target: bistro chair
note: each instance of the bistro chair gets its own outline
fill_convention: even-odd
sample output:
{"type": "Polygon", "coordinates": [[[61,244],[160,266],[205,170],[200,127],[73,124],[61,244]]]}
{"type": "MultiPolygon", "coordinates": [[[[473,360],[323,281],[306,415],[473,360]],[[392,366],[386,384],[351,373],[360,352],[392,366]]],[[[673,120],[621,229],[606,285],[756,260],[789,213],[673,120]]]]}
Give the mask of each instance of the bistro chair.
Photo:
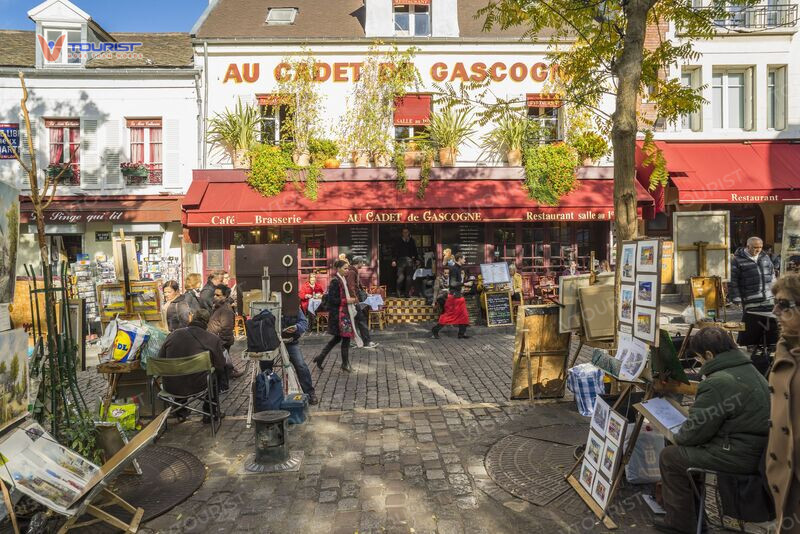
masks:
{"type": "Polygon", "coordinates": [[[558,294],[558,286],[555,280],[555,277],[551,275],[540,276],[536,289],[537,297],[543,301],[550,298],[557,298],[558,294]]]}
{"type": "Polygon", "coordinates": [[[156,396],[165,403],[178,409],[185,409],[211,418],[211,432],[213,438],[221,423],[219,415],[221,413],[219,400],[215,394],[217,390],[216,378],[209,351],[205,351],[193,356],[178,358],[148,358],[146,372],[150,379],[148,383],[151,405],[155,407],[155,400],[156,396]],[[192,375],[204,372],[207,383],[206,388],[199,392],[189,395],[180,395],[169,392],[164,386],[163,381],[158,379],[166,377],[178,377],[192,375]],[[207,411],[192,405],[198,403],[208,403],[209,411],[207,411]],[[156,387],[160,389],[155,395],[156,387]]]}
{"type": "Polygon", "coordinates": [[[386,322],[386,314],[385,305],[387,296],[387,286],[384,285],[380,286],[375,286],[370,288],[368,292],[371,294],[380,294],[385,304],[379,306],[379,310],[374,310],[370,307],[368,311],[368,328],[372,329],[374,324],[378,326],[382,331],[386,322]]]}
{"type": "Polygon", "coordinates": [[[521,273],[522,279],[522,304],[531,302],[536,299],[536,291],[535,291],[538,278],[537,274],[530,272],[532,273],[521,273]]]}
{"type": "Polygon", "coordinates": [[[327,328],[329,320],[329,311],[319,311],[319,309],[315,315],[316,332],[319,333],[323,330],[327,328]]]}

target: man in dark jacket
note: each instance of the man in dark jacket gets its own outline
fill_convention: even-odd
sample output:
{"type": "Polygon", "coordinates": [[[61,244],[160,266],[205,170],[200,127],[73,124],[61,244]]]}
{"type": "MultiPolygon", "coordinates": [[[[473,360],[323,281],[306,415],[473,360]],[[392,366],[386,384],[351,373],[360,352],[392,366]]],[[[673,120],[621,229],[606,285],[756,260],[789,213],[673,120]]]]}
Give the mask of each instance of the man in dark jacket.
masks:
{"type": "Polygon", "coordinates": [[[199,297],[200,304],[211,313],[213,312],[214,304],[214,293],[217,286],[222,283],[222,273],[215,271],[208,276],[206,285],[201,289],[199,297]]]}
{"type": "Polygon", "coordinates": [[[771,288],[774,278],[774,266],[770,258],[763,250],[763,241],[757,237],[750,237],[747,242],[747,246],[737,250],[731,262],[731,278],[729,286],[729,297],[732,302],[742,306],[745,331],[739,333],[737,341],[740,346],[762,345],[766,331],[768,345],[775,344],[777,340],[777,326],[774,321],[751,312],[771,312],[774,303],[771,288]]]}
{"type": "Polygon", "coordinates": [[[396,242],[394,248],[394,252],[396,260],[392,262],[392,266],[397,268],[397,291],[399,297],[407,297],[412,278],[415,262],[418,258],[418,252],[415,240],[411,237],[409,228],[403,228],[401,231],[401,239],[396,242]]]}
{"type": "MultiPolygon", "coordinates": [[[[212,364],[218,377],[224,373],[225,361],[223,354],[224,349],[221,340],[215,335],[207,331],[209,316],[208,312],[204,310],[199,310],[193,314],[187,327],[179,328],[168,335],[161,347],[157,358],[179,358],[192,356],[207,351],[209,352],[212,364]]],[[[200,392],[207,387],[207,383],[204,372],[178,377],[166,377],[162,378],[164,387],[167,391],[176,395],[189,395],[200,392]]],[[[180,418],[185,418],[188,410],[182,409],[175,413],[180,418]]],[[[204,415],[203,421],[208,424],[211,419],[204,415]]],[[[213,392],[213,397],[217,399],[217,392],[213,392]]],[[[203,410],[208,411],[207,403],[203,410]]]]}
{"type": "MultiPolygon", "coordinates": [[[[213,310],[208,325],[208,331],[218,336],[221,340],[225,349],[229,352],[235,340],[234,332],[234,326],[235,314],[232,308],[230,298],[230,288],[223,284],[219,284],[214,289],[214,298],[213,310]]],[[[227,363],[228,375],[232,378],[237,378],[243,375],[242,371],[237,370],[231,362],[227,363]]],[[[227,390],[227,381],[223,379],[222,384],[222,390],[227,390]]]]}
{"type": "Polygon", "coordinates": [[[706,327],[690,338],[690,351],[702,362],[701,373],[705,378],[700,384],[687,418],[674,438],[675,446],[668,446],[662,452],[660,458],[664,503],[667,514],[662,522],[656,522],[656,528],[663,531],[692,533],[696,531],[697,505],[686,471],[690,466],[735,474],[758,474],[760,460],[768,440],[770,409],[770,395],[768,383],[753,365],[747,355],[738,349],[728,333],[718,327],[706,327]]]}
{"type": "MultiPolygon", "coordinates": [[[[299,340],[308,329],[308,321],[300,308],[296,316],[288,315],[282,316],[282,323],[283,329],[281,333],[281,337],[286,347],[289,359],[297,375],[302,391],[308,396],[309,404],[314,405],[318,404],[318,399],[316,395],[310,371],[303,357],[299,344],[299,340]]],[[[272,366],[272,361],[260,361],[259,364],[262,371],[266,370],[272,366]]]]}

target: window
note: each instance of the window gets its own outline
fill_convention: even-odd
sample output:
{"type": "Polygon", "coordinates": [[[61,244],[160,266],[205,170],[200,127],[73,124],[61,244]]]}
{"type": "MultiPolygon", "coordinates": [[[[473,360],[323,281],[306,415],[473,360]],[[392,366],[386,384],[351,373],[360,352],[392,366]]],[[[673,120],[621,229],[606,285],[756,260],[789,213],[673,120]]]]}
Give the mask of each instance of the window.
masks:
{"type": "Polygon", "coordinates": [[[785,67],[777,67],[768,69],[767,80],[767,126],[769,129],[782,130],[786,128],[786,105],[785,101],[786,95],[786,84],[785,67]]]}
{"type": "Polygon", "coordinates": [[[395,136],[395,141],[401,142],[418,139],[427,131],[427,126],[394,126],[395,136]]]}
{"type": "MultiPolygon", "coordinates": [[[[680,120],[680,129],[682,130],[701,131],[701,121],[699,111],[683,115],[680,120]]],[[[681,84],[683,87],[690,88],[697,90],[699,85],[699,69],[692,69],[690,70],[686,70],[681,73],[681,84]]]]}
{"type": "Polygon", "coordinates": [[[298,10],[299,9],[291,7],[289,8],[269,8],[267,14],[266,23],[270,25],[289,25],[294,23],[298,10]]]}
{"type": "Polygon", "coordinates": [[[554,141],[561,138],[561,130],[560,125],[562,101],[555,94],[541,93],[531,93],[526,95],[526,100],[528,111],[528,118],[531,122],[533,127],[532,137],[529,141],[533,143],[554,141]]]}
{"type": "Polygon", "coordinates": [[[278,144],[282,141],[291,139],[285,138],[284,130],[288,116],[288,105],[280,104],[278,95],[270,94],[264,95],[257,95],[260,115],[260,142],[268,144],[278,144]]]}
{"type": "MultiPolygon", "coordinates": [[[[126,123],[129,130],[130,148],[130,162],[143,164],[147,166],[150,172],[144,184],[162,184],[162,161],[163,151],[162,122],[160,118],[151,118],[149,119],[127,119],[126,123]]],[[[126,180],[130,184],[132,180],[126,180]]],[[[140,179],[138,183],[144,183],[140,179]]]]}
{"type": "Polygon", "coordinates": [[[425,132],[430,120],[432,97],[428,94],[418,94],[410,93],[395,100],[394,123],[395,141],[405,141],[417,138],[425,132]]]}
{"type": "Polygon", "coordinates": [[[494,229],[493,250],[493,261],[497,262],[516,263],[516,247],[517,235],[515,226],[499,227],[494,229]]]}
{"type": "Polygon", "coordinates": [[[301,257],[300,267],[303,271],[310,270],[323,270],[328,268],[328,264],[326,240],[326,229],[323,227],[309,227],[300,229],[300,235],[301,257]]]}
{"type": "Polygon", "coordinates": [[[46,29],[43,31],[45,43],[42,50],[44,63],[52,65],[80,65],[82,61],[80,52],[71,52],[69,45],[72,43],[79,43],[82,39],[81,30],[46,29]],[[48,49],[44,50],[45,45],[48,49]]]}
{"type": "Polygon", "coordinates": [[[71,161],[71,176],[69,174],[62,175],[62,182],[72,185],[79,185],[80,157],[80,119],[46,119],[45,124],[48,134],[49,165],[62,165],[71,161]]]}
{"type": "Polygon", "coordinates": [[[395,35],[402,36],[413,36],[426,37],[431,35],[430,5],[395,5],[393,10],[394,14],[394,21],[395,35]]]}
{"type": "Polygon", "coordinates": [[[719,129],[734,129],[751,130],[753,122],[752,101],[752,69],[747,69],[743,71],[722,71],[714,72],[712,76],[712,105],[713,127],[719,129]]]}

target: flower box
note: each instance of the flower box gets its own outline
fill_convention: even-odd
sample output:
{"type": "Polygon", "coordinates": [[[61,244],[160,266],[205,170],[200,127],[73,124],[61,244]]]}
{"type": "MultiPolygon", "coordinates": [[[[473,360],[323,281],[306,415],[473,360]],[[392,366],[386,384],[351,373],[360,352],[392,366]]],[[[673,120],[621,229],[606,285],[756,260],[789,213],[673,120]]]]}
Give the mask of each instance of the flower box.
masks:
{"type": "Polygon", "coordinates": [[[63,165],[57,164],[52,164],[47,167],[47,173],[49,177],[54,178],[58,177],[64,167],[66,168],[59,178],[60,181],[71,181],[74,177],[74,171],[72,166],[63,165]]]}
{"type": "Polygon", "coordinates": [[[127,177],[145,177],[149,176],[150,171],[145,165],[141,164],[122,163],[120,167],[122,174],[127,177]]]}

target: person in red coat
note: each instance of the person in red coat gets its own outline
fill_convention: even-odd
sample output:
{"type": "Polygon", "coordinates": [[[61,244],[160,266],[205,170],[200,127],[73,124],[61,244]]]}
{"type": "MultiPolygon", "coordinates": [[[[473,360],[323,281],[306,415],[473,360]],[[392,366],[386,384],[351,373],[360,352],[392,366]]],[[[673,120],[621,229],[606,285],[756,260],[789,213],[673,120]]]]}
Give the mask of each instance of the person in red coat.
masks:
{"type": "Polygon", "coordinates": [[[303,312],[306,316],[308,313],[308,308],[310,298],[320,297],[323,293],[323,288],[316,280],[316,273],[310,273],[308,280],[299,291],[300,305],[303,312]]]}
{"type": "Polygon", "coordinates": [[[469,324],[469,315],[466,305],[466,301],[462,294],[462,288],[471,286],[472,282],[468,282],[464,283],[464,275],[463,267],[465,260],[463,253],[457,253],[455,256],[455,263],[450,269],[449,284],[450,288],[450,292],[444,305],[444,310],[438,320],[438,324],[433,327],[432,332],[434,338],[439,339],[439,333],[444,325],[454,325],[458,326],[458,339],[465,339],[470,337],[466,335],[466,330],[469,324]]]}

